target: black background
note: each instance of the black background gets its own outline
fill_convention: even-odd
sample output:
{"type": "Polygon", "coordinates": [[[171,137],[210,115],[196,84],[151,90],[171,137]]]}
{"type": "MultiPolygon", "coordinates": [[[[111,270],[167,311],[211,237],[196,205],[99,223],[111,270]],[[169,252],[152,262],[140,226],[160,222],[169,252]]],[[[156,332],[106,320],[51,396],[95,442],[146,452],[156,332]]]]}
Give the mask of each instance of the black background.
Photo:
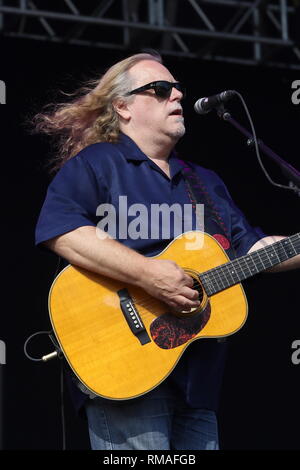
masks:
{"type": "MultiPolygon", "coordinates": [[[[5,81],[7,88],[7,104],[0,106],[2,217],[2,305],[0,323],[0,338],[7,344],[7,364],[1,367],[3,373],[4,415],[3,423],[4,449],[61,449],[60,390],[60,365],[58,361],[43,364],[30,362],[23,354],[23,345],[27,337],[36,331],[48,329],[47,296],[56,268],[57,257],[34,248],[34,229],[50,178],[46,165],[54,148],[46,137],[29,135],[25,123],[46,104],[63,98],[57,95],[57,90],[74,91],[84,79],[103,73],[108,66],[125,57],[124,53],[23,40],[0,38],[0,79],[5,81]]],[[[234,199],[253,225],[260,226],[267,234],[291,234],[299,231],[299,217],[300,199],[295,193],[270,186],[259,167],[254,152],[246,147],[245,138],[228,124],[219,120],[214,112],[202,117],[194,114],[193,105],[196,99],[230,89],[237,89],[246,100],[261,139],[296,168],[300,169],[299,149],[300,107],[291,103],[292,82],[300,78],[300,72],[233,65],[175,58],[165,58],[165,63],[176,77],[187,85],[188,93],[184,106],[187,134],[177,147],[181,155],[215,171],[224,179],[234,199]]],[[[300,338],[299,299],[299,271],[277,274],[264,274],[245,283],[249,306],[249,318],[242,330],[232,337],[219,414],[221,445],[223,449],[299,449],[299,424],[300,420],[299,387],[300,366],[293,365],[291,359],[293,341],[300,338]]],[[[68,449],[89,449],[86,422],[76,417],[67,396],[65,401],[66,411],[67,445],[68,449]]],[[[53,350],[51,344],[45,339],[33,343],[29,351],[37,357],[53,350]]],[[[235,100],[230,105],[233,116],[249,127],[240,104],[235,100]]],[[[264,162],[275,179],[287,183],[274,164],[264,157],[264,162]]]]}

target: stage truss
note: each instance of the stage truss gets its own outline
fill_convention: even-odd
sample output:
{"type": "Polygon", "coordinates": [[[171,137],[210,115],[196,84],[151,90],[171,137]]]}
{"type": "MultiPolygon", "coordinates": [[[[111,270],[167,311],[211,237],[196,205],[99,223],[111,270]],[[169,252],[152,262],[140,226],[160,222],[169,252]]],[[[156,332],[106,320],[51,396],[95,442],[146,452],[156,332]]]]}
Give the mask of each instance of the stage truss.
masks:
{"type": "Polygon", "coordinates": [[[0,34],[9,37],[33,39],[75,45],[129,51],[136,51],[148,48],[152,48],[165,55],[231,63],[300,69],[300,48],[299,33],[300,29],[299,0],[252,0],[87,0],[0,0],[0,34]]]}

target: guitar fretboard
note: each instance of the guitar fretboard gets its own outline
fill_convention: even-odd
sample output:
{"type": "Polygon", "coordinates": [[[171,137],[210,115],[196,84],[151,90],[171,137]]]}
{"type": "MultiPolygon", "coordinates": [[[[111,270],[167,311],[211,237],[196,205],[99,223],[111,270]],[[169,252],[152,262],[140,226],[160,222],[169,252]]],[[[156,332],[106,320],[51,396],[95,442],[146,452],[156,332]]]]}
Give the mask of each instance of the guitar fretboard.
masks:
{"type": "Polygon", "coordinates": [[[251,253],[209,270],[201,274],[200,278],[207,294],[209,296],[221,291],[261,272],[293,257],[300,253],[300,232],[287,238],[281,240],[251,253]]]}

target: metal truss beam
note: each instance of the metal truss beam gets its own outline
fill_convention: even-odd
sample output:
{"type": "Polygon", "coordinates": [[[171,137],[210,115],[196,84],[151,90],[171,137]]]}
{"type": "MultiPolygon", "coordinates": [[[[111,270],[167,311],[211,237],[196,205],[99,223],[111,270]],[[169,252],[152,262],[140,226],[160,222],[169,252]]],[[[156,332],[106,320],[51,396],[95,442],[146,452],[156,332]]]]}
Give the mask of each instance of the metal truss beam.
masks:
{"type": "Polygon", "coordinates": [[[15,0],[15,5],[11,6],[12,1],[0,0],[0,35],[85,46],[125,50],[153,48],[162,54],[252,65],[259,65],[300,69],[300,50],[289,32],[290,22],[296,11],[297,0],[255,0],[251,1],[221,0],[92,0],[85,2],[78,0],[61,0],[59,4],[50,0],[15,0]]]}

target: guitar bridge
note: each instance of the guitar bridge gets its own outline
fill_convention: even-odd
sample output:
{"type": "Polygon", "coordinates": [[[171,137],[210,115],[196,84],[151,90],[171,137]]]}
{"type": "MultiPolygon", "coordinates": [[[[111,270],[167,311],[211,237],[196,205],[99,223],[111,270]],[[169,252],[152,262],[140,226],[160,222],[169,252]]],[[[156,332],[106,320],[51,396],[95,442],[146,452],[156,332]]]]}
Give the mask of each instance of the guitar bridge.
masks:
{"type": "Polygon", "coordinates": [[[125,288],[117,292],[120,299],[120,307],[129,327],[132,332],[138,339],[142,345],[149,343],[151,340],[140,316],[127,289],[125,288]]]}

